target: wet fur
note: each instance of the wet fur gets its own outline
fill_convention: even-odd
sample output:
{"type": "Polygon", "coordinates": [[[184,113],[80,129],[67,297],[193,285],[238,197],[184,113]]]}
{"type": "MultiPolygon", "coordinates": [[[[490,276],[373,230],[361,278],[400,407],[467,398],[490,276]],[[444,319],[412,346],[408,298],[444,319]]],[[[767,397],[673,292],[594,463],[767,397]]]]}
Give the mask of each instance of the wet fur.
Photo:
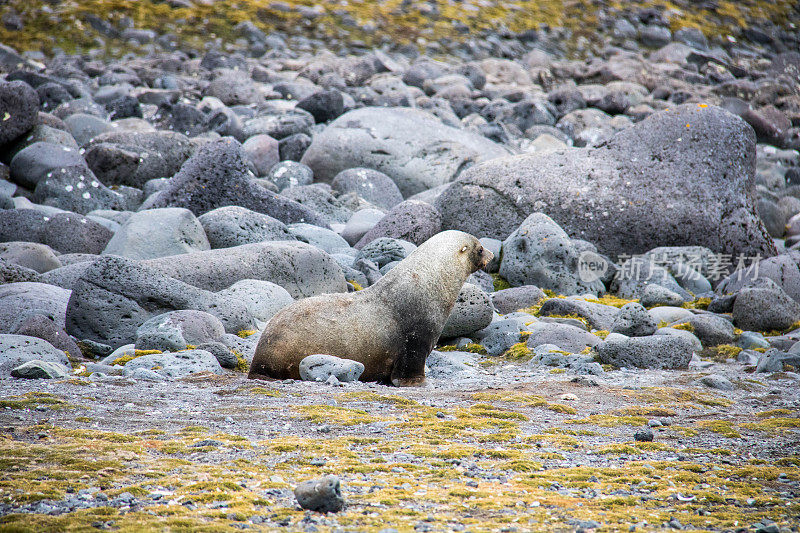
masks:
{"type": "Polygon", "coordinates": [[[308,355],[322,353],[362,362],[366,368],[360,380],[390,382],[396,385],[414,385],[423,383],[425,361],[437,341],[464,282],[470,274],[488,263],[492,254],[482,248],[478,240],[465,233],[448,230],[431,238],[374,285],[364,290],[352,293],[323,295],[300,300],[277,313],[268,323],[258,343],[249,374],[249,378],[299,379],[299,363],[308,355]],[[469,248],[465,253],[459,252],[465,246],[469,248]]]}

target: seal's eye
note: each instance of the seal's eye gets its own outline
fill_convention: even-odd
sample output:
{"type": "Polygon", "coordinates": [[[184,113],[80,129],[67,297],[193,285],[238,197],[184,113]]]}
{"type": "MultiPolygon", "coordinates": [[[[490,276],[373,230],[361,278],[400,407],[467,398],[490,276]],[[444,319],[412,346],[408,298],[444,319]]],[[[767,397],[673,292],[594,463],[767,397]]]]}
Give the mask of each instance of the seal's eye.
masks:
{"type": "Polygon", "coordinates": [[[468,247],[466,246],[465,246],[461,248],[460,252],[463,253],[467,251],[468,247]]]}

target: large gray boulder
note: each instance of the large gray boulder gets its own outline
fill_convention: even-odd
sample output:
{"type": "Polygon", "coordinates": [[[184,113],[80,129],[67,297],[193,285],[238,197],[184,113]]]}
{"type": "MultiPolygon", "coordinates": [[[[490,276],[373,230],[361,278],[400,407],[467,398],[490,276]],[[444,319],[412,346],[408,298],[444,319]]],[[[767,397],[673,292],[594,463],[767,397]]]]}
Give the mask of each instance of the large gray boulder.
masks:
{"type": "Polygon", "coordinates": [[[596,294],[606,290],[601,280],[582,279],[578,269],[579,252],[563,229],[544,213],[533,213],[503,242],[502,255],[499,273],[513,285],[534,285],[540,288],[552,290],[558,294],[569,295],[588,292],[596,294]]]}
{"type": "Polygon", "coordinates": [[[254,327],[254,322],[245,305],[233,298],[203,290],[168,276],[156,269],[134,261],[114,256],[105,256],[93,262],[75,283],[66,311],[66,331],[78,339],[88,339],[115,347],[136,342],[136,329],[153,316],[175,310],[192,309],[208,312],[220,319],[228,332],[234,333],[254,327]]]}
{"type": "Polygon", "coordinates": [[[325,293],[346,292],[347,286],[342,270],[331,256],[315,247],[302,242],[281,241],[249,244],[228,248],[204,251],[142,261],[143,265],[155,269],[163,274],[209,291],[220,291],[229,287],[238,281],[248,279],[270,281],[285,288],[295,299],[325,293]]]}
{"type": "Polygon", "coordinates": [[[504,238],[532,212],[545,212],[574,238],[586,238],[597,244],[600,252],[613,258],[621,254],[640,254],[658,246],[701,245],[719,253],[762,257],[775,255],[775,248],[757,213],[754,197],[755,137],[752,128],[739,118],[718,107],[686,104],[657,113],[620,133],[596,148],[568,149],[536,154],[506,157],[482,163],[466,170],[436,201],[445,229],[459,229],[475,235],[504,238]]]}
{"type": "Polygon", "coordinates": [[[404,197],[409,196],[451,181],[465,168],[473,163],[507,155],[507,150],[486,138],[475,133],[447,126],[429,113],[414,109],[365,107],[344,114],[329,124],[320,134],[316,135],[301,161],[313,169],[316,180],[330,182],[341,171],[357,167],[371,168],[384,173],[394,180],[404,197]]]}
{"type": "Polygon", "coordinates": [[[162,208],[142,211],[135,213],[122,224],[108,243],[102,254],[116,255],[138,260],[169,256],[210,249],[209,242],[201,224],[192,212],[183,208],[162,208]]]}

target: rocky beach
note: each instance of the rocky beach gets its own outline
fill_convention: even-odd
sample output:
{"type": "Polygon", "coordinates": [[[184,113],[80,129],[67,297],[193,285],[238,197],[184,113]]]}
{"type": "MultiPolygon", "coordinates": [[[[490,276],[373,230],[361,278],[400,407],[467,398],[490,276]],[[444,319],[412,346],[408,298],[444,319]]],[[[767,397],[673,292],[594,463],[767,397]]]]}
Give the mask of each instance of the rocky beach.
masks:
{"type": "MultiPolygon", "coordinates": [[[[620,532],[665,530],[784,533],[800,530],[800,9],[794,2],[667,2],[432,0],[314,2],[231,0],[48,0],[0,4],[0,531],[497,531],[620,532]],[[386,304],[402,313],[369,316],[341,335],[378,337],[395,322],[413,324],[444,299],[445,285],[429,284],[444,257],[427,263],[417,247],[451,229],[473,235],[485,261],[471,269],[425,363],[425,382],[413,388],[360,380],[366,365],[331,352],[311,355],[300,363],[299,379],[247,379],[261,335],[274,315],[307,298],[382,290],[396,265],[418,265],[386,304]]],[[[397,343],[411,343],[420,334],[412,326],[397,343]]]]}

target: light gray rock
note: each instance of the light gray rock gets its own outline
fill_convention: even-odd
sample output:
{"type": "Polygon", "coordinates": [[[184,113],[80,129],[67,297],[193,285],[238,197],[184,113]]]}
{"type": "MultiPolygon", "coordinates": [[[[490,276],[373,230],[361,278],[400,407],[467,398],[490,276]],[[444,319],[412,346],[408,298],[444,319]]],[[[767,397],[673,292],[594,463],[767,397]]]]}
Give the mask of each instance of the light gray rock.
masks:
{"type": "Polygon", "coordinates": [[[254,334],[243,338],[237,335],[227,333],[220,338],[220,342],[229,348],[230,350],[235,351],[242,355],[249,365],[253,359],[256,347],[260,338],[260,334],[254,334]]]}
{"type": "MultiPolygon", "coordinates": [[[[281,191],[280,195],[308,209],[326,222],[327,224],[336,223],[344,224],[352,216],[352,212],[341,199],[337,198],[322,186],[314,185],[295,186],[286,188],[281,191]]],[[[313,219],[306,222],[315,222],[313,219]]]]}
{"type": "Polygon", "coordinates": [[[640,299],[649,285],[658,285],[679,295],[686,301],[693,300],[692,296],[680,286],[667,269],[645,258],[634,257],[621,264],[611,284],[611,291],[623,298],[640,299]]]}
{"type": "Polygon", "coordinates": [[[489,295],[475,285],[465,282],[460,292],[457,300],[445,324],[441,334],[441,338],[448,338],[468,335],[489,325],[492,321],[493,309],[489,295]]]}
{"type": "Polygon", "coordinates": [[[267,176],[277,187],[279,191],[292,187],[308,185],[312,184],[314,177],[313,171],[306,165],[293,161],[282,161],[271,168],[267,176]]]}
{"type": "Polygon", "coordinates": [[[695,315],[687,309],[681,307],[661,306],[649,310],[649,313],[657,324],[664,322],[670,324],[689,321],[688,320],[695,315]]]}
{"type": "Polygon", "coordinates": [[[499,331],[485,336],[481,341],[481,343],[487,351],[487,355],[496,357],[503,354],[515,344],[521,342],[521,336],[519,332],[503,331],[499,331]]]}
{"type": "Polygon", "coordinates": [[[270,281],[283,287],[295,298],[306,297],[325,293],[344,292],[348,289],[340,267],[330,255],[308,244],[297,242],[263,242],[222,249],[204,251],[143,261],[143,265],[161,272],[165,275],[206,290],[220,291],[243,279],[270,281]]]}
{"type": "Polygon", "coordinates": [[[69,373],[69,369],[60,362],[44,361],[34,359],[26,362],[12,369],[10,375],[15,378],[34,379],[58,379],[66,377],[69,373]]]}
{"type": "Polygon", "coordinates": [[[161,208],[141,211],[133,214],[122,225],[109,242],[102,254],[115,255],[137,260],[171,256],[210,249],[210,245],[202,226],[195,215],[186,208],[161,208]]]}
{"type": "Polygon", "coordinates": [[[82,273],[91,265],[91,261],[67,265],[47,272],[40,277],[39,281],[50,285],[54,285],[62,288],[71,291],[75,283],[82,273]]]}
{"type": "Polygon", "coordinates": [[[216,358],[222,368],[234,369],[239,365],[239,360],[236,354],[228,346],[221,342],[217,341],[213,341],[211,342],[206,342],[196,345],[196,349],[208,351],[210,353],[216,358]]]}
{"type": "Polygon", "coordinates": [[[74,113],[64,118],[64,122],[73,137],[79,145],[85,146],[96,136],[113,130],[114,128],[110,122],[99,117],[84,113],[74,113]]]}
{"type": "Polygon", "coordinates": [[[194,310],[173,311],[151,317],[136,329],[136,349],[145,350],[177,351],[186,349],[189,344],[195,346],[218,340],[225,332],[224,326],[218,318],[206,312],[194,310]]]}
{"type": "Polygon", "coordinates": [[[341,235],[350,246],[354,245],[382,219],[386,214],[378,209],[366,208],[355,212],[350,218],[341,233],[341,235]]]}
{"type": "Polygon", "coordinates": [[[287,290],[277,284],[267,281],[244,279],[235,283],[230,287],[218,292],[219,295],[230,297],[241,302],[246,305],[250,313],[255,319],[259,330],[261,330],[268,320],[281,309],[291,304],[294,300],[287,290]]]}
{"type": "Polygon", "coordinates": [[[348,112],[333,121],[319,134],[314,137],[311,145],[302,157],[302,162],[312,168],[317,179],[328,183],[343,170],[359,167],[375,169],[389,176],[406,197],[451,181],[467,166],[475,162],[508,155],[505,149],[482,136],[445,125],[429,113],[415,109],[366,107],[348,112]]]}
{"type": "Polygon", "coordinates": [[[539,316],[543,317],[552,316],[563,316],[576,315],[585,319],[590,327],[600,330],[610,330],[615,318],[619,312],[618,308],[611,306],[592,302],[588,302],[578,297],[570,297],[566,298],[552,298],[547,300],[540,308],[539,316]]]}
{"type": "Polygon", "coordinates": [[[220,375],[223,371],[215,356],[208,351],[195,349],[173,353],[151,354],[139,356],[126,363],[123,371],[132,373],[141,368],[152,370],[168,379],[176,379],[200,372],[208,372],[220,375]]]}
{"type": "Polygon", "coordinates": [[[0,259],[7,262],[42,273],[61,267],[61,263],[51,248],[46,245],[33,242],[12,241],[0,243],[0,259]]]}
{"type": "Polygon", "coordinates": [[[434,350],[429,355],[426,361],[426,378],[445,380],[449,383],[461,381],[473,381],[481,379],[481,375],[478,358],[475,354],[468,352],[461,352],[457,351],[449,352],[442,352],[434,350]]]}
{"type": "Polygon", "coordinates": [[[657,330],[657,324],[644,306],[638,303],[632,302],[623,306],[615,316],[611,326],[611,333],[619,333],[631,337],[639,337],[651,335],[657,330]]]}
{"type": "Polygon", "coordinates": [[[703,348],[702,344],[698,338],[692,333],[686,330],[669,327],[664,327],[657,329],[654,335],[668,335],[680,337],[685,339],[692,343],[693,348],[696,352],[700,352],[703,348]]]}
{"type": "Polygon", "coordinates": [[[680,369],[687,368],[695,347],[691,341],[677,336],[663,335],[655,335],[644,337],[627,337],[620,335],[610,336],[597,347],[597,353],[602,363],[614,365],[618,367],[629,367],[659,369],[680,369]]]}
{"type": "Polygon", "coordinates": [[[297,240],[307,243],[328,253],[332,253],[337,250],[351,248],[346,240],[332,230],[309,224],[299,223],[288,225],[290,232],[294,235],[297,240]]]}
{"type": "Polygon", "coordinates": [[[762,354],[753,350],[745,349],[740,352],[737,356],[736,359],[740,364],[748,366],[755,366],[758,364],[762,354]]]}
{"type": "Polygon", "coordinates": [[[38,338],[20,335],[8,334],[0,334],[0,375],[7,375],[13,369],[29,361],[35,360],[59,363],[69,367],[69,359],[63,351],[57,349],[46,341],[38,338]]]}
{"type": "Polygon", "coordinates": [[[784,361],[790,357],[790,355],[773,348],[761,355],[756,366],[755,372],[760,373],[782,372],[783,370],[784,361]]]}
{"type": "Polygon", "coordinates": [[[716,374],[713,374],[703,377],[698,381],[709,388],[721,390],[730,391],[734,390],[734,386],[732,382],[727,378],[721,375],[716,374]]]}
{"type": "Polygon", "coordinates": [[[341,511],[345,503],[341,493],[341,487],[339,478],[333,475],[329,475],[318,479],[302,482],[294,490],[294,495],[299,505],[304,509],[322,513],[337,512],[341,511]]]}
{"type": "Polygon", "coordinates": [[[226,248],[245,244],[258,243],[266,241],[292,241],[297,239],[284,223],[268,215],[260,213],[238,206],[225,206],[213,210],[201,215],[198,219],[206,234],[211,248],[226,248]]]}
{"type": "Polygon", "coordinates": [[[168,380],[156,371],[143,367],[139,367],[134,369],[129,375],[132,379],[139,381],[160,382],[168,380]]]}
{"type": "Polygon", "coordinates": [[[384,209],[390,209],[404,200],[403,196],[394,181],[384,173],[368,168],[350,168],[338,173],[331,182],[331,186],[342,194],[354,192],[360,197],[374,205],[384,209]]]}
{"type": "Polygon", "coordinates": [[[436,201],[446,229],[459,229],[475,235],[504,238],[531,213],[545,211],[573,237],[589,239],[598,245],[599,252],[614,258],[621,254],[640,254],[659,246],[697,244],[725,254],[768,257],[775,254],[774,246],[758,216],[754,205],[755,135],[743,120],[716,106],[700,107],[696,104],[684,104],[655,114],[621,132],[598,148],[573,149],[501,158],[478,164],[466,170],[436,201]]]}
{"type": "Polygon", "coordinates": [[[648,308],[658,306],[680,306],[684,301],[683,297],[671,290],[656,284],[648,284],[645,288],[641,296],[640,301],[641,305],[648,308]]]}
{"type": "Polygon", "coordinates": [[[325,354],[314,354],[306,357],[300,362],[299,369],[301,379],[308,381],[326,382],[332,375],[340,382],[348,382],[357,381],[365,369],[364,365],[360,362],[341,358],[325,354]]]}
{"type": "Polygon", "coordinates": [[[527,346],[532,349],[544,344],[551,344],[557,346],[561,349],[573,353],[577,353],[582,351],[587,347],[594,347],[601,343],[600,338],[578,327],[566,324],[537,322],[529,325],[527,329],[532,332],[527,341],[527,346]]]}
{"type": "Polygon", "coordinates": [[[534,285],[543,289],[550,289],[558,294],[569,295],[588,292],[596,294],[606,289],[599,280],[583,281],[578,271],[578,252],[567,234],[549,217],[541,213],[533,213],[504,241],[502,258],[499,273],[513,285],[534,285]]]}
{"type": "Polygon", "coordinates": [[[19,282],[0,285],[0,333],[10,333],[16,330],[19,325],[33,315],[42,315],[51,319],[59,329],[64,329],[67,305],[71,295],[71,291],[45,283],[33,282],[19,282]]]}

